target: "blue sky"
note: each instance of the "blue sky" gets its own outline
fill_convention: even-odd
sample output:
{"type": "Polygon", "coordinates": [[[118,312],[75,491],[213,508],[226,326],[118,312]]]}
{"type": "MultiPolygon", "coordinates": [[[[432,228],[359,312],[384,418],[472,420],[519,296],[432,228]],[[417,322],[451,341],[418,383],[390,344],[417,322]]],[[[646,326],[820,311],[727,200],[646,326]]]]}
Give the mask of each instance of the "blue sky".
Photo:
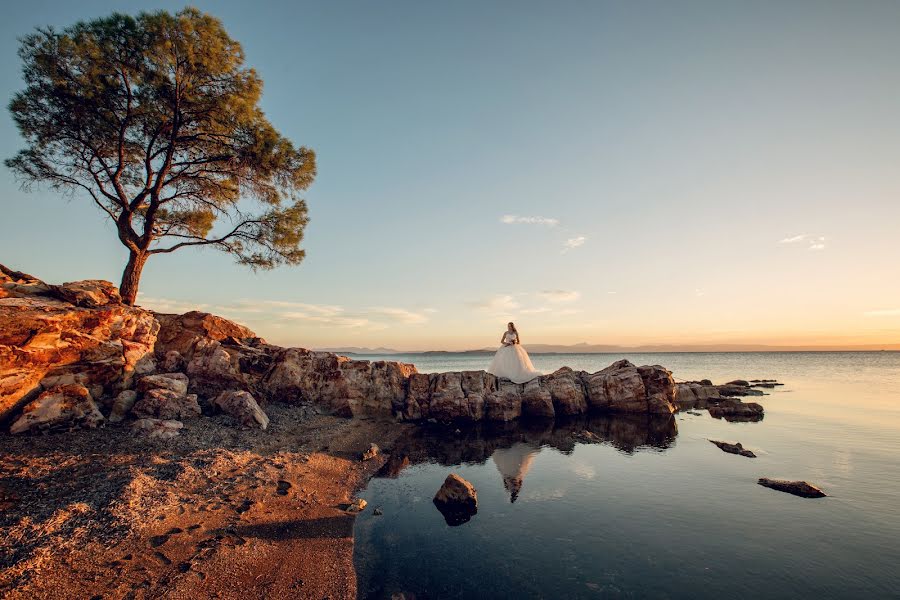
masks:
{"type": "MultiPolygon", "coordinates": [[[[143,273],[141,304],[166,310],[201,308],[243,321],[269,340],[303,346],[352,345],[461,349],[495,344],[507,319],[515,319],[526,343],[732,343],[815,344],[900,343],[900,3],[795,2],[491,2],[422,3],[418,2],[198,2],[196,6],[219,17],[266,82],[262,108],[285,136],[318,152],[319,176],[306,195],[311,214],[302,266],[254,274],[214,251],[187,251],[153,258],[143,273]]],[[[54,281],[94,277],[117,281],[126,257],[111,228],[83,197],[62,198],[46,189],[25,193],[5,168],[0,171],[0,262],[54,281]]],[[[16,39],[39,25],[66,25],[119,10],[181,9],[180,2],[33,2],[5,6],[0,43],[0,85],[8,99],[21,85],[16,39]]],[[[0,117],[0,154],[8,158],[22,145],[7,112],[0,117]]]]}

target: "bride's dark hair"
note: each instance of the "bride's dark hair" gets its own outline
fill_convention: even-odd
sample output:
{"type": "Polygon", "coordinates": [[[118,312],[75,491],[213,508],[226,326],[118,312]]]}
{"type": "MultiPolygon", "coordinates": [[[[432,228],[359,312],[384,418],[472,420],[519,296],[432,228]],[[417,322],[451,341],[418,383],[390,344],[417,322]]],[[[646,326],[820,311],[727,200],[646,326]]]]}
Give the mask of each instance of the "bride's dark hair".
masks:
{"type": "Polygon", "coordinates": [[[513,322],[509,322],[507,327],[511,327],[513,332],[516,334],[516,339],[514,343],[519,344],[520,342],[519,335],[515,325],[513,322]]]}

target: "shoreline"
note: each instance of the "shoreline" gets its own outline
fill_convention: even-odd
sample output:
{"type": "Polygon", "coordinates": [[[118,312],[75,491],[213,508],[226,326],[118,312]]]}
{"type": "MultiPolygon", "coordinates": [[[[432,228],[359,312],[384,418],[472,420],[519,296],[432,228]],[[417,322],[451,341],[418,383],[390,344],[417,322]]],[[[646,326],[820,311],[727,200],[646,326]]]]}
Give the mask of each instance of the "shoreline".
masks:
{"type": "Polygon", "coordinates": [[[0,594],[7,598],[146,597],[188,598],[207,597],[232,598],[277,597],[356,598],[356,575],[353,564],[353,514],[345,508],[388,459],[386,453],[364,462],[359,456],[373,442],[388,450],[412,425],[369,419],[351,419],[319,414],[308,407],[271,405],[266,408],[274,418],[270,430],[236,429],[224,418],[202,418],[189,423],[190,434],[167,440],[149,441],[131,436],[127,427],[83,430],[25,438],[0,433],[0,482],[2,570],[0,594]]]}

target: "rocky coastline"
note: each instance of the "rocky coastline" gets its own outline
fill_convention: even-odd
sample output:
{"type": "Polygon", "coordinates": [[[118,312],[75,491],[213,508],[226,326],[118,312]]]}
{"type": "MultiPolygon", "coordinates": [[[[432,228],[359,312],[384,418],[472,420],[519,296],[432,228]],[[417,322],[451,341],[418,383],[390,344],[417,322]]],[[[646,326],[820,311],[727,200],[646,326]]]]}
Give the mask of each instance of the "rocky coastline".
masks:
{"type": "Polygon", "coordinates": [[[49,285],[36,278],[0,265],[0,422],[12,421],[12,432],[97,426],[107,420],[119,422],[129,416],[167,421],[182,421],[225,411],[243,425],[268,426],[268,418],[261,407],[270,403],[311,404],[338,416],[376,416],[413,421],[509,421],[524,417],[550,418],[596,412],[623,414],[671,414],[680,409],[708,409],[711,415],[733,420],[758,420],[764,413],[760,404],[742,402],[738,397],[763,393],[746,381],[717,386],[707,381],[676,384],[670,371],[659,365],[636,366],[623,359],[595,373],[563,368],[520,385],[482,371],[418,373],[414,365],[392,361],[355,360],[333,353],[271,345],[245,327],[209,313],[161,314],[122,304],[114,285],[96,280],[49,285]]]}
{"type": "Polygon", "coordinates": [[[762,395],[758,382],[675,382],[670,371],[659,365],[637,366],[623,359],[595,373],[564,368],[521,385],[478,371],[423,373],[403,362],[354,360],[337,354],[271,345],[242,325],[208,313],[161,314],[123,304],[114,285],[97,279],[55,285],[0,265],[0,422],[3,445],[0,472],[0,527],[5,535],[0,593],[12,598],[107,596],[236,597],[233,584],[267,597],[356,597],[352,556],[354,515],[362,505],[353,495],[376,473],[391,477],[425,456],[485,460],[494,446],[526,440],[570,449],[579,443],[609,443],[628,453],[643,445],[666,447],[677,435],[674,412],[707,409],[711,416],[737,421],[762,419],[763,407],[742,397],[762,395]],[[256,578],[278,563],[277,577],[256,578]],[[493,432],[487,439],[478,433],[484,427],[493,432]]]}

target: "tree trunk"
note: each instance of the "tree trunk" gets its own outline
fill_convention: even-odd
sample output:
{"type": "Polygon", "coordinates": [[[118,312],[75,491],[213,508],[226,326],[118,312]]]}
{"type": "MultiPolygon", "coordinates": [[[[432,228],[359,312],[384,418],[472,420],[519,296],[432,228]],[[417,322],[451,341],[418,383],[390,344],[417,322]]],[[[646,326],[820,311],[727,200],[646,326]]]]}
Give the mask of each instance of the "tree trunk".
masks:
{"type": "Polygon", "coordinates": [[[138,291],[139,284],[141,273],[149,254],[142,252],[137,252],[131,251],[128,262],[123,272],[122,278],[119,290],[123,303],[130,305],[134,305],[138,291]]]}

